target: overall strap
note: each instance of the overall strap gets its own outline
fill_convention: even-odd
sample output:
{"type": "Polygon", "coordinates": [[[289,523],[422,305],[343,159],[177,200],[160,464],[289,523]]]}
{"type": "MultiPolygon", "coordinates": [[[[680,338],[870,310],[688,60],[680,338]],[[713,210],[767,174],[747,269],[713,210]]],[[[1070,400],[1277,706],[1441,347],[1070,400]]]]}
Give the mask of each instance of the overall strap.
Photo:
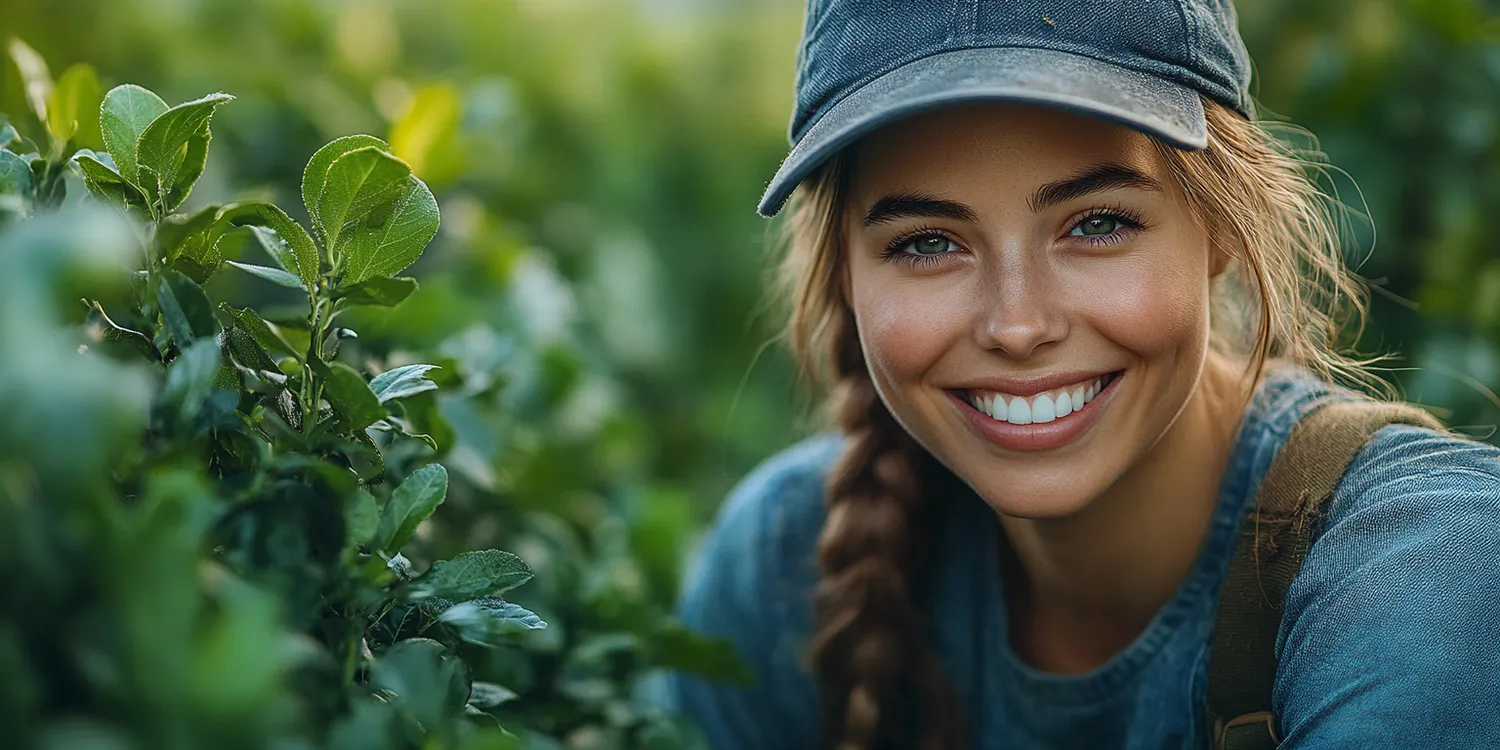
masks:
{"type": "Polygon", "coordinates": [[[1286,595],[1310,545],[1320,516],[1351,461],[1376,431],[1389,424],[1401,423],[1441,429],[1440,423],[1427,413],[1411,405],[1361,400],[1330,402],[1305,415],[1287,440],[1264,479],[1254,505],[1242,524],[1235,555],[1220,593],[1217,618],[1211,648],[1206,699],[1207,722],[1214,750],[1272,750],[1280,741],[1271,703],[1277,665],[1275,649],[1286,595]]]}

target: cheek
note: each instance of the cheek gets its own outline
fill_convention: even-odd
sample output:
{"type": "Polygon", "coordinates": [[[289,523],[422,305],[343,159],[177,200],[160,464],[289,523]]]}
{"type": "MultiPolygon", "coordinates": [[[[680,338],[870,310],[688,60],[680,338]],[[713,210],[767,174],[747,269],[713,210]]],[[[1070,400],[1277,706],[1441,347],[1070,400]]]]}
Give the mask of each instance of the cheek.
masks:
{"type": "Polygon", "coordinates": [[[1141,256],[1118,264],[1104,277],[1094,278],[1091,283],[1075,287],[1083,293],[1077,297],[1080,309],[1090,310],[1093,326],[1107,338],[1144,358],[1171,357],[1175,352],[1190,356],[1203,348],[1209,329],[1209,283],[1204,259],[1180,253],[1170,253],[1170,258],[1141,256]]]}
{"type": "Polygon", "coordinates": [[[962,332],[962,306],[954,297],[956,289],[942,289],[931,283],[905,283],[899,279],[867,279],[859,279],[852,285],[853,305],[861,343],[873,379],[889,403],[906,400],[902,391],[918,387],[923,377],[954,344],[954,336],[962,332]]]}

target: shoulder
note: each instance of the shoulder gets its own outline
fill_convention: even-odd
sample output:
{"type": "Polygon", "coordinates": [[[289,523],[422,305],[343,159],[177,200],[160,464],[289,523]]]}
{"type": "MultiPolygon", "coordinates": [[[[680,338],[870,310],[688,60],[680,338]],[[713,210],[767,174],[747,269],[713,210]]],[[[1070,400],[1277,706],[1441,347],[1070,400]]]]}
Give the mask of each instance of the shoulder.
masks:
{"type": "Polygon", "coordinates": [[[1289,744],[1298,747],[1364,746],[1403,735],[1414,744],[1426,746],[1500,746],[1500,727],[1491,714],[1500,697],[1500,650],[1494,646],[1500,639],[1500,449],[1441,431],[1395,424],[1379,430],[1354,459],[1326,509],[1321,530],[1289,592],[1277,648],[1280,663],[1275,698],[1289,744]]]}
{"type": "Polygon", "coordinates": [[[812,594],[818,576],[814,551],[823,520],[823,482],[845,443],[841,437],[821,437],[804,441],[764,462],[741,481],[724,502],[691,567],[678,610],[684,625],[700,634],[730,642],[752,671],[755,684],[741,687],[675,674],[670,681],[670,701],[696,722],[714,748],[802,747],[816,735],[817,686],[801,667],[801,654],[812,623],[812,594]]]}

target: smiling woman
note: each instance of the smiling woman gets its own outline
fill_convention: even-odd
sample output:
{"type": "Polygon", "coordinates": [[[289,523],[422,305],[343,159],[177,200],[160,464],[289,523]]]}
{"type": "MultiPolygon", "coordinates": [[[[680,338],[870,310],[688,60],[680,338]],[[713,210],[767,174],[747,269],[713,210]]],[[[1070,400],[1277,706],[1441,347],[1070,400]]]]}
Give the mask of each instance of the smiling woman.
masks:
{"type": "Polygon", "coordinates": [[[840,435],[800,444],[748,477],[726,507],[681,609],[689,625],[733,640],[758,672],[755,688],[732,688],[676,677],[673,695],[721,748],[1259,748],[1371,747],[1395,736],[1421,747],[1500,746],[1497,637],[1500,627],[1500,451],[1449,434],[1419,411],[1376,405],[1379,381],[1335,343],[1363,312],[1362,288],[1342,264],[1334,202],[1317,189],[1306,168],[1252,119],[1247,61],[1228,4],[1201,0],[1114,8],[1061,2],[901,4],[824,0],[809,7],[791,152],[760,205],[770,215],[795,191],[783,279],[792,301],[789,343],[810,374],[831,386],[829,406],[840,435]]]}

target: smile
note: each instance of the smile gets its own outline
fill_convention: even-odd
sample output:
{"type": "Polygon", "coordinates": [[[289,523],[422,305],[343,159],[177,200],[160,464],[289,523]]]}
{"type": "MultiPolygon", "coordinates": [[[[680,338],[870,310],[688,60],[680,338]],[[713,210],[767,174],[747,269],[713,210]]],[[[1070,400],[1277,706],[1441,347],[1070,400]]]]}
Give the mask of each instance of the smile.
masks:
{"type": "Polygon", "coordinates": [[[1067,417],[1080,411],[1111,383],[1118,373],[1108,373],[1087,380],[1024,397],[992,391],[974,389],[963,391],[965,401],[976,410],[998,422],[1007,422],[1014,425],[1043,424],[1067,417]]]}

